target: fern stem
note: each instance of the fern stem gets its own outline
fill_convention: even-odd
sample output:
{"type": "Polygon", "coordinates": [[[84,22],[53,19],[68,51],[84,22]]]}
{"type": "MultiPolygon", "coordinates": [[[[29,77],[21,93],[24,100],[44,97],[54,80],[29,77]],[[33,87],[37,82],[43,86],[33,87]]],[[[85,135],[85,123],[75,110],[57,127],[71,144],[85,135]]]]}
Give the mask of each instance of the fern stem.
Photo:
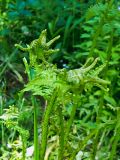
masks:
{"type": "Polygon", "coordinates": [[[95,32],[92,44],[89,54],[89,57],[92,57],[94,53],[94,50],[97,44],[97,40],[102,30],[102,27],[104,23],[104,17],[101,17],[99,25],[96,31],[95,32]]]}
{"type": "Polygon", "coordinates": [[[71,114],[69,119],[68,122],[67,127],[65,133],[65,145],[68,139],[68,135],[70,131],[70,128],[73,122],[75,115],[78,105],[78,97],[80,97],[80,95],[81,95],[84,88],[84,86],[85,85],[81,84],[81,88],[79,92],[79,94],[77,94],[74,98],[74,94],[73,97],[73,103],[75,104],[72,108],[71,114]]]}
{"type": "Polygon", "coordinates": [[[69,135],[68,137],[70,130],[71,126],[73,122],[75,115],[78,104],[75,104],[72,108],[72,109],[69,121],[68,122],[67,127],[65,133],[65,145],[67,143],[68,139],[69,135]]]}
{"type": "Polygon", "coordinates": [[[63,160],[64,146],[64,123],[63,119],[62,110],[59,105],[57,109],[58,110],[58,114],[59,126],[60,127],[59,130],[59,147],[58,156],[58,160],[63,160]]]}
{"type": "Polygon", "coordinates": [[[38,139],[38,127],[37,114],[37,106],[35,100],[36,102],[35,97],[32,96],[31,98],[32,100],[32,105],[34,108],[34,160],[39,160],[39,152],[38,139]]]}
{"type": "MultiPolygon", "coordinates": [[[[4,137],[4,125],[5,124],[1,123],[1,140],[3,147],[5,145],[4,142],[5,142],[4,137]]],[[[3,98],[0,92],[0,117],[3,113],[3,98]]]]}
{"type": "MultiPolygon", "coordinates": [[[[108,46],[106,50],[107,57],[106,61],[107,61],[106,67],[105,67],[103,75],[103,79],[105,79],[108,69],[109,62],[111,57],[112,51],[113,37],[113,31],[111,31],[111,36],[108,42],[108,46]]],[[[91,156],[91,160],[95,160],[95,158],[97,151],[98,142],[99,140],[100,130],[99,130],[96,135],[94,140],[93,147],[93,151],[91,156]]],[[[97,118],[97,122],[99,125],[100,121],[100,118],[98,117],[101,117],[102,110],[104,101],[104,93],[105,92],[101,91],[100,106],[99,104],[98,114],[96,120],[97,118]]],[[[109,5],[113,2],[111,1],[112,2],[108,5],[111,6],[109,5]]]]}
{"type": "Polygon", "coordinates": [[[22,139],[22,160],[25,160],[26,158],[26,138],[25,140],[24,135],[21,135],[22,139]]]}
{"type": "Polygon", "coordinates": [[[105,79],[106,75],[108,68],[109,63],[112,53],[113,37],[114,30],[112,30],[111,33],[110,38],[108,42],[108,46],[106,50],[107,56],[107,62],[104,72],[104,77],[105,79]]]}
{"type": "MultiPolygon", "coordinates": [[[[39,149],[38,146],[39,148],[38,143],[38,129],[37,114],[37,108],[36,101],[34,96],[31,96],[32,105],[34,108],[34,160],[39,160],[39,149]]],[[[24,66],[25,64],[26,72],[27,72],[29,81],[30,81],[34,78],[33,77],[30,71],[30,68],[27,62],[26,58],[23,58],[24,66]]]]}
{"type": "Polygon", "coordinates": [[[48,126],[50,115],[56,103],[56,100],[58,91],[56,90],[53,94],[52,96],[49,104],[46,108],[43,119],[42,126],[42,136],[40,150],[40,160],[44,160],[45,153],[47,145],[47,138],[48,130],[48,126]]]}
{"type": "Polygon", "coordinates": [[[115,136],[114,143],[113,141],[112,149],[110,155],[110,160],[113,160],[115,158],[116,152],[117,144],[120,138],[120,129],[119,129],[115,132],[117,132],[115,136]]]}
{"type": "Polygon", "coordinates": [[[98,142],[100,133],[98,130],[97,133],[96,133],[94,142],[93,147],[93,151],[91,155],[91,160],[95,160],[96,155],[98,146],[98,142]]]}
{"type": "MultiPolygon", "coordinates": [[[[74,119],[78,105],[78,97],[76,98],[77,97],[73,97],[76,99],[73,100],[75,105],[72,107],[72,109],[70,117],[68,121],[67,127],[65,131],[65,142],[67,148],[67,143],[69,136],[70,129],[74,120],[74,119]],[[77,98],[77,103],[76,101],[77,98]]],[[[81,89],[79,94],[81,95],[81,94],[83,90],[84,86],[82,84],[81,89]]],[[[77,96],[77,95],[76,94],[76,96],[77,96]]]]}
{"type": "Polygon", "coordinates": [[[110,158],[108,159],[112,160],[117,157],[115,157],[116,153],[117,146],[119,139],[120,141],[120,135],[119,137],[120,133],[120,110],[118,110],[117,113],[117,122],[116,126],[114,130],[114,139],[112,140],[114,140],[112,145],[112,149],[110,153],[110,158]]]}
{"type": "Polygon", "coordinates": [[[100,21],[96,31],[95,32],[92,44],[89,55],[89,57],[92,57],[93,56],[95,47],[96,47],[98,38],[102,30],[104,24],[104,20],[106,17],[108,13],[108,12],[112,6],[113,2],[113,0],[112,0],[110,1],[109,1],[106,11],[104,12],[100,19],[100,21]]]}
{"type": "Polygon", "coordinates": [[[115,157],[116,153],[116,150],[118,142],[120,138],[119,134],[120,136],[120,128],[119,126],[119,130],[115,131],[117,132],[115,135],[114,141],[112,145],[112,149],[110,155],[110,159],[108,160],[113,160],[113,159],[117,157],[115,157]]]}

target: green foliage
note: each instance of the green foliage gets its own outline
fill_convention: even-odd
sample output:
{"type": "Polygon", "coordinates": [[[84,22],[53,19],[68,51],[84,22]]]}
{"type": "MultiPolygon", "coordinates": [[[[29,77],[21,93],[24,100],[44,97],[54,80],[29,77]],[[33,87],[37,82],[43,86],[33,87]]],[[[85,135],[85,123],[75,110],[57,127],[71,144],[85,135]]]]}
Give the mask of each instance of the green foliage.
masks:
{"type": "Polygon", "coordinates": [[[120,125],[120,114],[119,110],[120,104],[120,84],[119,80],[120,60],[119,51],[120,53],[119,36],[120,32],[119,25],[120,17],[119,2],[115,0],[106,1],[94,0],[88,2],[83,0],[79,1],[75,0],[63,1],[57,0],[53,1],[49,0],[10,0],[1,0],[0,29],[0,118],[0,136],[2,144],[0,144],[0,156],[4,159],[29,159],[41,160],[56,159],[61,160],[65,159],[76,160],[84,159],[93,160],[97,159],[104,160],[108,160],[119,159],[120,137],[119,139],[120,125]],[[35,148],[31,152],[32,154],[27,156],[27,151],[31,148],[35,148]],[[22,58],[25,66],[25,73],[21,62],[22,58]],[[14,43],[18,43],[14,48],[14,43]],[[52,44],[54,49],[50,48],[52,44]]]}
{"type": "MultiPolygon", "coordinates": [[[[19,140],[17,143],[17,140],[13,142],[10,145],[10,141],[9,144],[13,149],[13,153],[10,154],[12,155],[8,155],[10,159],[14,159],[16,158],[25,160],[26,148],[26,144],[28,143],[26,143],[29,136],[29,132],[28,131],[24,129],[19,126],[19,115],[20,117],[19,113],[18,108],[17,108],[14,106],[10,106],[9,109],[5,109],[5,113],[1,116],[0,115],[0,119],[1,119],[3,124],[6,125],[7,128],[10,129],[14,129],[14,134],[16,131],[20,134],[21,138],[21,144],[19,144],[19,140]],[[18,149],[22,149],[22,155],[19,154],[18,149]],[[14,145],[15,142],[16,144],[15,150],[14,147],[15,143],[14,145]],[[18,148],[17,146],[18,144],[18,148]]],[[[4,152],[2,157],[3,159],[4,157],[4,152]]]]}
{"type": "MultiPolygon", "coordinates": [[[[58,159],[62,159],[66,156],[63,151],[64,151],[67,146],[67,142],[69,133],[70,132],[70,128],[74,120],[75,113],[78,106],[76,104],[77,102],[74,97],[77,97],[84,90],[87,84],[89,84],[89,87],[95,85],[105,90],[104,85],[110,84],[109,83],[109,82],[99,78],[98,75],[103,69],[106,65],[99,67],[94,70],[92,70],[96,64],[98,59],[93,60],[92,58],[88,59],[88,61],[80,69],[76,69],[67,71],[66,69],[59,69],[55,66],[46,61],[44,57],[46,56],[46,50],[44,49],[47,49],[47,53],[50,52],[51,54],[51,48],[50,50],[45,46],[49,46],[59,37],[56,37],[52,40],[50,42],[46,43],[46,30],[42,31],[39,39],[33,41],[28,48],[24,48],[19,45],[14,45],[24,51],[28,51],[30,56],[30,66],[24,58],[27,73],[30,78],[30,72],[31,62],[35,62],[31,64],[34,70],[34,75],[32,79],[29,78],[30,82],[26,85],[26,87],[23,91],[23,92],[28,91],[32,91],[33,95],[38,95],[43,96],[45,100],[46,99],[48,104],[45,111],[42,123],[42,133],[40,157],[41,160],[44,159],[46,149],[47,145],[47,138],[49,133],[48,128],[48,123],[51,116],[51,112],[54,112],[54,109],[57,110],[59,114],[57,115],[60,122],[59,121],[59,125],[58,129],[62,127],[59,132],[59,146],[58,159]],[[63,121],[63,117],[62,112],[64,105],[62,102],[66,101],[66,97],[71,100],[67,103],[73,103],[73,110],[68,121],[66,133],[64,127],[66,122],[63,121]],[[42,64],[38,64],[38,59],[42,60],[42,64]],[[62,106],[61,110],[58,109],[61,105],[63,105],[62,106]],[[91,60],[93,64],[89,64],[91,60]],[[61,98],[62,94],[63,95],[65,96],[61,98]],[[39,54],[39,50],[40,52],[42,54],[39,54]],[[64,143],[65,140],[65,145],[64,143]]],[[[52,50],[52,53],[56,52],[58,50],[52,50]]],[[[69,150],[67,153],[70,156],[69,150]]]]}

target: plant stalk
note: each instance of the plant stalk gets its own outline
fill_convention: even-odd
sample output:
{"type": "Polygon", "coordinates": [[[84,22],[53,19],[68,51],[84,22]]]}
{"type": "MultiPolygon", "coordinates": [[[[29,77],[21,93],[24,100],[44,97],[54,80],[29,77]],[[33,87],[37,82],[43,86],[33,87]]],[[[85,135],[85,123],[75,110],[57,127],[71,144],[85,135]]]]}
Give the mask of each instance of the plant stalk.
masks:
{"type": "MultiPolygon", "coordinates": [[[[39,152],[38,137],[38,129],[37,114],[37,109],[36,100],[34,96],[31,96],[32,105],[34,108],[34,160],[39,160],[39,152]]],[[[23,58],[24,66],[25,64],[26,72],[27,72],[29,81],[31,81],[33,78],[33,74],[32,76],[31,71],[26,59],[27,58],[23,58]]]]}
{"type": "Polygon", "coordinates": [[[38,127],[37,114],[37,106],[35,101],[35,97],[32,96],[31,99],[32,97],[32,105],[34,108],[34,160],[39,160],[39,151],[38,138],[38,127]]]}
{"type": "Polygon", "coordinates": [[[47,107],[46,106],[46,111],[45,109],[42,125],[42,136],[41,140],[40,153],[40,160],[44,160],[46,149],[47,145],[47,141],[48,129],[49,120],[52,110],[53,110],[56,103],[57,95],[58,91],[57,90],[55,91],[54,92],[50,101],[47,107]]]}
{"type": "Polygon", "coordinates": [[[58,114],[59,126],[60,127],[59,130],[59,147],[58,156],[58,160],[63,160],[64,146],[64,122],[62,112],[62,110],[59,105],[57,109],[58,110],[58,114]]]}

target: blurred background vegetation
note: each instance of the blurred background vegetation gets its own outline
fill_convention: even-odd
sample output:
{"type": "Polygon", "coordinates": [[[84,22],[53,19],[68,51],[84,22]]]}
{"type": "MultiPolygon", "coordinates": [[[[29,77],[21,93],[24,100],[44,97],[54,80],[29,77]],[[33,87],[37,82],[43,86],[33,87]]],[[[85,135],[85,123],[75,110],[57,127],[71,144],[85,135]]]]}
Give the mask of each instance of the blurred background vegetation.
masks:
{"type": "MultiPolygon", "coordinates": [[[[15,105],[19,106],[19,100],[18,93],[23,87],[27,81],[26,75],[24,72],[24,68],[22,60],[23,57],[28,57],[28,53],[22,53],[14,47],[15,43],[29,44],[33,40],[37,38],[42,30],[46,28],[48,35],[48,41],[58,35],[62,36],[61,37],[54,46],[54,48],[60,48],[59,53],[55,54],[51,57],[51,61],[58,64],[56,65],[60,68],[72,69],[81,67],[82,65],[88,57],[100,57],[100,64],[107,62],[109,62],[105,70],[100,76],[108,80],[111,82],[109,93],[104,94],[102,100],[100,99],[101,93],[99,89],[95,88],[91,91],[85,93],[82,98],[81,104],[82,108],[78,109],[75,124],[79,128],[80,125],[82,130],[88,130],[95,127],[96,123],[96,115],[98,115],[99,107],[99,102],[103,107],[99,114],[101,115],[101,121],[106,121],[109,119],[115,120],[117,116],[117,110],[120,106],[120,35],[120,2],[117,0],[112,1],[102,0],[1,0],[0,3],[0,96],[1,114],[3,113],[3,109],[11,105],[15,105]]],[[[106,137],[110,137],[104,141],[104,146],[101,151],[106,150],[106,146],[113,143],[112,137],[114,134],[114,124],[105,133],[106,137]]],[[[32,117],[30,110],[27,115],[23,114],[21,120],[25,127],[33,121],[28,117],[32,117]]],[[[27,100],[27,95],[24,104],[27,106],[31,105],[27,100]]],[[[69,106],[66,114],[69,114],[70,106],[69,106]]],[[[120,144],[119,142],[117,151],[120,149],[120,144]]],[[[120,153],[116,152],[119,158],[120,158],[120,153]]],[[[7,130],[8,134],[12,132],[7,130]]],[[[30,127],[29,130],[33,130],[30,127]]],[[[7,137],[7,134],[3,136],[7,137]]],[[[104,158],[104,155],[100,155],[104,158]]]]}

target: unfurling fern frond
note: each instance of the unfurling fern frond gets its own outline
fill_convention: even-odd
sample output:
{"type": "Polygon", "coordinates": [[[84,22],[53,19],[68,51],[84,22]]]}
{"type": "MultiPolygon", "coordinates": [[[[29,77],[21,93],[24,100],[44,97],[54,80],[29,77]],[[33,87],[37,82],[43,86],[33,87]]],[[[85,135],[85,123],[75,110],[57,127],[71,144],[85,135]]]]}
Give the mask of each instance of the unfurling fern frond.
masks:
{"type": "Polygon", "coordinates": [[[100,66],[94,70],[92,69],[94,68],[96,64],[99,59],[97,58],[93,61],[91,65],[87,66],[87,64],[92,60],[91,58],[87,60],[87,61],[84,66],[79,69],[76,69],[68,71],[67,76],[67,81],[73,84],[79,84],[83,85],[83,84],[87,86],[91,86],[89,85],[92,84],[92,86],[96,86],[104,90],[108,91],[108,88],[107,90],[106,85],[110,84],[111,83],[98,77],[99,73],[103,70],[106,65],[107,64],[104,64],[100,66]]]}
{"type": "Polygon", "coordinates": [[[56,88],[58,88],[61,90],[62,94],[66,94],[68,92],[72,90],[72,92],[76,92],[76,86],[78,91],[82,85],[85,85],[86,89],[89,86],[95,86],[99,87],[99,88],[107,91],[107,90],[106,86],[110,83],[109,82],[98,77],[99,73],[102,71],[105,66],[106,65],[101,65],[101,66],[94,70],[93,69],[95,66],[98,60],[98,58],[95,59],[91,64],[87,65],[91,60],[94,60],[91,57],[81,68],[77,69],[70,70],[68,71],[64,69],[57,69],[54,65],[49,68],[45,68],[47,69],[37,67],[36,71],[35,69],[36,75],[33,80],[32,80],[27,84],[25,89],[22,91],[32,91],[34,95],[40,95],[47,99],[51,96],[56,88]]]}
{"type": "MultiPolygon", "coordinates": [[[[101,66],[94,70],[95,65],[96,65],[99,58],[93,59],[94,58],[89,58],[86,62],[81,68],[77,69],[70,70],[68,71],[64,69],[57,69],[56,65],[49,64],[46,58],[46,54],[50,54],[56,52],[56,50],[49,49],[49,48],[52,44],[56,40],[60,37],[58,36],[56,37],[47,43],[46,42],[46,30],[43,30],[39,38],[35,40],[26,48],[20,47],[22,46],[16,45],[16,46],[24,51],[28,51],[30,54],[30,64],[34,66],[34,68],[35,74],[33,79],[30,79],[30,81],[26,86],[26,88],[22,91],[31,91],[35,95],[40,95],[47,99],[51,96],[56,88],[58,88],[61,90],[62,94],[69,92],[72,88],[72,92],[75,92],[76,88],[79,90],[79,87],[83,85],[87,87],[89,85],[94,86],[94,85],[104,90],[107,90],[105,85],[109,84],[109,82],[98,77],[99,73],[102,71],[105,66],[105,64],[101,66]],[[37,59],[40,59],[44,62],[40,65],[38,65],[37,60],[37,59]],[[46,61],[48,63],[43,63],[46,61]]],[[[31,68],[27,67],[26,72],[27,70],[28,75],[30,75],[30,69],[31,68]]]]}
{"type": "Polygon", "coordinates": [[[37,64],[37,60],[42,60],[43,62],[47,62],[47,60],[51,54],[52,54],[59,51],[59,49],[50,49],[50,47],[56,40],[60,38],[60,36],[58,36],[54,38],[48,42],[46,44],[46,39],[47,31],[46,29],[42,31],[38,39],[33,40],[30,44],[31,45],[27,45],[27,48],[25,48],[18,44],[15,44],[16,47],[23,51],[28,52],[29,52],[30,56],[30,63],[33,67],[35,64],[36,62],[37,64]]]}

